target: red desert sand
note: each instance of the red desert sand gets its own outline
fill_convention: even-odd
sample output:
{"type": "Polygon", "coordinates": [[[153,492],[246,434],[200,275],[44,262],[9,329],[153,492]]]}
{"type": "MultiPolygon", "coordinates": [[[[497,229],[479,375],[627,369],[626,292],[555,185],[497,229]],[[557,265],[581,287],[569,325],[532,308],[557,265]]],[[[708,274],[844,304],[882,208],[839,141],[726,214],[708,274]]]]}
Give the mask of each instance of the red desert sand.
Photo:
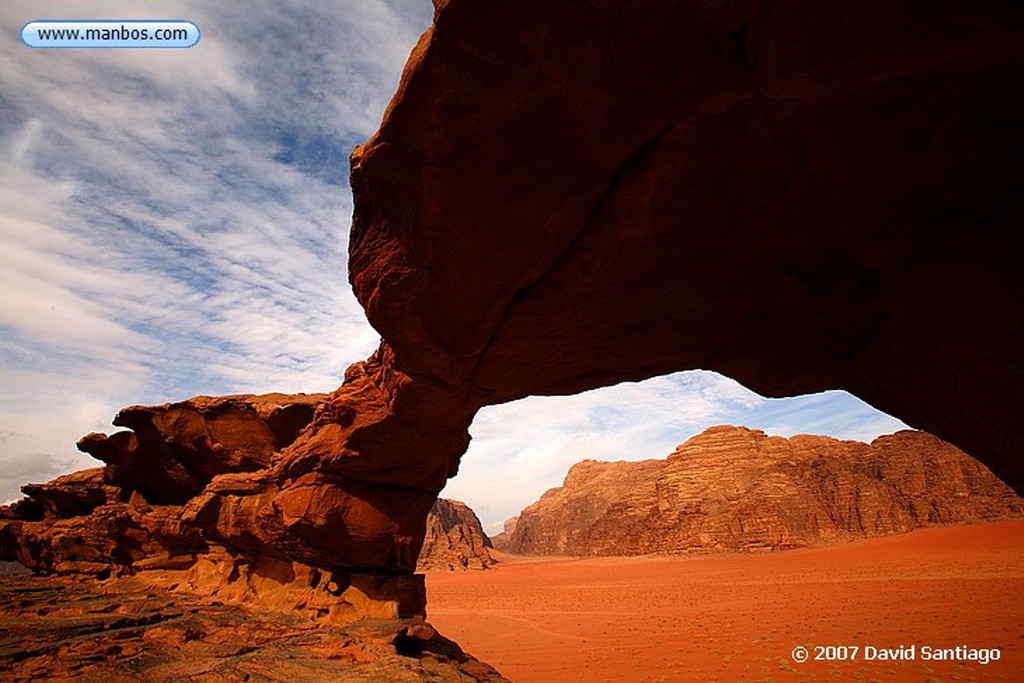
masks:
{"type": "Polygon", "coordinates": [[[534,681],[770,681],[811,680],[894,681],[1019,681],[1024,673],[1024,520],[988,524],[927,529],[908,534],[821,548],[761,554],[702,557],[652,556],[625,558],[553,559],[523,558],[495,553],[503,562],[490,571],[428,574],[429,619],[441,632],[518,683],[534,681]],[[803,654],[797,647],[807,647],[808,662],[794,661],[803,654]]]}

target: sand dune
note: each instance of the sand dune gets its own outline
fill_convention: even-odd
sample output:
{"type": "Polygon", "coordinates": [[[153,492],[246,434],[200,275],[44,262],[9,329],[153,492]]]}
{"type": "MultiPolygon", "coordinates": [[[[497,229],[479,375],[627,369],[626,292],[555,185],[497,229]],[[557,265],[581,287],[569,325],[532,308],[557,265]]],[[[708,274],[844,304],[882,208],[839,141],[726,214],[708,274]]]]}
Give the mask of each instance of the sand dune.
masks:
{"type": "Polygon", "coordinates": [[[825,548],[754,555],[569,559],[537,561],[512,557],[492,571],[428,575],[429,620],[447,636],[515,681],[771,681],[807,680],[950,681],[1017,680],[1024,667],[1024,520],[980,525],[939,528],[825,548]],[[998,662],[926,660],[926,648],[963,648],[953,656],[984,656],[980,649],[1000,648],[998,662]],[[847,661],[816,661],[817,646],[857,646],[859,651],[821,651],[822,655],[847,655],[847,661]],[[808,647],[810,660],[800,664],[791,657],[795,646],[808,647]],[[887,654],[905,656],[904,660],[881,659],[887,654]]]}

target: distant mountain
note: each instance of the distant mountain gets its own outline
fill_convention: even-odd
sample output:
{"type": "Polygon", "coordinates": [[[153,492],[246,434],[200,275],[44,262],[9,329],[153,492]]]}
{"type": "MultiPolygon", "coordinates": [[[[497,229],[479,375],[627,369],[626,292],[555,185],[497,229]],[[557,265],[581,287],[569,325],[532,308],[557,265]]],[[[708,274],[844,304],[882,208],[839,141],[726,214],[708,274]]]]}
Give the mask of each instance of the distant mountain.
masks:
{"type": "Polygon", "coordinates": [[[979,463],[951,445],[926,433],[908,430],[877,438],[870,444],[818,436],[768,437],[764,432],[741,427],[721,426],[711,428],[680,445],[666,460],[603,462],[584,460],[571,468],[562,487],[551,489],[519,515],[503,543],[509,552],[532,555],[608,555],[767,550],[806,547],[859,538],[907,532],[919,527],[988,521],[1024,514],[1024,501],[979,463]]]}
{"type": "Polygon", "coordinates": [[[465,503],[441,498],[436,501],[427,518],[426,537],[417,562],[417,571],[457,571],[473,569],[485,569],[495,563],[488,550],[492,545],[485,533],[477,516],[465,503]]]}
{"type": "Polygon", "coordinates": [[[508,552],[512,534],[514,533],[519,517],[515,516],[506,520],[503,524],[503,531],[495,535],[490,537],[491,542],[494,549],[499,551],[508,552]]]}

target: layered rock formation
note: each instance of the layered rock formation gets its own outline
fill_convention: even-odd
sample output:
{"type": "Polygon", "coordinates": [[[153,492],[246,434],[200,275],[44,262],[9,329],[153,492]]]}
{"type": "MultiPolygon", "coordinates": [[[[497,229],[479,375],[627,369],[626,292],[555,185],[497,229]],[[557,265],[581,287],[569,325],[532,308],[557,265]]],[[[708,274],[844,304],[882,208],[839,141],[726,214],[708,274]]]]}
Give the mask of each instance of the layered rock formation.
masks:
{"type": "Polygon", "coordinates": [[[605,463],[585,459],[570,469],[561,488],[548,490],[539,501],[521,512],[506,543],[507,553],[556,555],[565,554],[598,554],[575,552],[590,545],[580,535],[586,535],[608,515],[610,507],[615,506],[623,515],[640,517],[636,522],[621,531],[615,530],[608,540],[612,548],[626,534],[639,531],[643,525],[652,501],[656,500],[656,487],[659,475],[665,464],[662,460],[648,460],[635,462],[605,463]]]}
{"type": "Polygon", "coordinates": [[[462,502],[439,498],[435,503],[427,519],[425,538],[417,563],[417,571],[462,571],[472,569],[485,569],[495,563],[488,549],[493,547],[474,511],[462,502]]]}
{"type": "MultiPolygon", "coordinates": [[[[279,468],[280,454],[325,411],[326,395],[269,394],[260,396],[198,397],[181,403],[123,409],[114,424],[132,428],[112,435],[90,434],[79,440],[79,447],[108,465],[60,477],[48,484],[23,486],[27,498],[0,510],[0,560],[15,560],[39,573],[85,573],[103,578],[156,570],[178,570],[177,582],[199,593],[223,599],[256,602],[339,623],[364,618],[396,619],[423,616],[425,603],[422,576],[378,574],[383,561],[375,557],[356,567],[337,561],[306,562],[287,542],[276,544],[259,532],[286,534],[277,524],[301,525],[345,515],[358,520],[361,509],[336,510],[321,497],[310,496],[298,510],[288,507],[295,499],[277,497],[284,478],[279,468]]],[[[358,547],[358,526],[338,525],[333,531],[358,547]]],[[[375,510],[364,526],[374,527],[382,515],[375,510]]],[[[410,527],[404,540],[423,532],[410,527]]],[[[396,521],[385,527],[394,533],[396,521]]]]}
{"type": "Polygon", "coordinates": [[[491,537],[492,546],[496,550],[504,552],[508,552],[511,536],[513,535],[518,522],[518,516],[514,516],[504,522],[502,532],[491,537]]]}
{"type": "Polygon", "coordinates": [[[923,432],[905,431],[875,439],[871,444],[817,436],[769,437],[763,432],[740,427],[713,427],[679,446],[667,459],[632,462],[582,461],[571,468],[562,487],[550,490],[522,512],[508,541],[509,552],[537,555],[631,555],[651,553],[711,552],[794,548],[903,532],[926,526],[989,521],[1024,514],[1024,501],[978,462],[951,445],[923,432]]]}

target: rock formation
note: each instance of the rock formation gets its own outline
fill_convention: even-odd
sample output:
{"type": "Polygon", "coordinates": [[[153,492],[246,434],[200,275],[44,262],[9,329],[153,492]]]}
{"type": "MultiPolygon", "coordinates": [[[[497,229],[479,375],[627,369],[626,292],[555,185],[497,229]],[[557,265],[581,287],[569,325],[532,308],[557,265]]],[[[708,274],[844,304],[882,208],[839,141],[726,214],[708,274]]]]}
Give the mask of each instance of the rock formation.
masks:
{"type": "Polygon", "coordinates": [[[356,295],[384,340],[371,359],[351,366],[340,389],[319,400],[301,433],[262,421],[258,405],[227,412],[262,432],[263,447],[237,432],[219,437],[219,419],[203,407],[193,418],[127,410],[118,418],[133,433],[86,439],[81,446],[108,464],[101,483],[85,482],[82,495],[35,497],[9,511],[0,533],[2,553],[44,568],[93,570],[104,563],[127,568],[219,553],[240,571],[396,576],[413,573],[429,510],[469,442],[468,428],[478,408],[532,394],[561,394],[691,368],[714,369],[772,397],[841,387],[911,424],[958,444],[1018,490],[1024,490],[1020,388],[1024,383],[1024,297],[1019,297],[1024,167],[1020,162],[1024,91],[1013,86],[1024,68],[1024,6],[996,0],[951,5],[885,0],[703,2],[675,0],[643,2],[435,1],[435,22],[416,46],[378,132],[352,154],[353,222],[348,273],[356,295]],[[46,505],[90,508],[100,533],[80,536],[46,505]]]}
{"type": "Polygon", "coordinates": [[[421,620],[367,621],[350,625],[335,625],[309,620],[293,613],[213,602],[167,582],[159,572],[149,572],[145,579],[134,577],[98,582],[77,577],[4,577],[0,582],[0,666],[5,681],[136,681],[178,683],[189,681],[287,681],[294,683],[333,681],[444,682],[507,681],[491,667],[474,659],[421,620]]]}
{"type": "MultiPolygon", "coordinates": [[[[27,498],[0,510],[0,560],[15,560],[39,573],[82,573],[104,578],[154,570],[179,571],[178,582],[199,593],[219,598],[277,607],[340,623],[367,617],[389,619],[423,617],[425,603],[422,576],[377,574],[378,562],[365,561],[363,569],[328,561],[302,562],[286,543],[276,546],[253,534],[263,514],[283,515],[275,497],[282,478],[275,466],[280,454],[323,412],[326,396],[269,394],[198,398],[163,406],[125,408],[115,419],[115,424],[132,428],[112,435],[90,434],[80,440],[79,447],[108,465],[60,477],[48,484],[23,486],[27,498]]],[[[321,498],[311,495],[293,521],[328,518],[339,513],[321,498]]],[[[358,538],[356,528],[341,526],[338,531],[349,539],[358,538]]]]}
{"type": "Polygon", "coordinates": [[[477,515],[463,502],[439,498],[435,503],[427,519],[425,540],[417,562],[417,571],[460,571],[472,569],[485,569],[495,563],[488,550],[493,545],[485,533],[477,515]]]}
{"type": "Polygon", "coordinates": [[[511,537],[514,533],[519,517],[515,516],[504,521],[502,532],[491,537],[492,547],[496,550],[504,552],[508,552],[511,537]]]}
{"type": "Polygon", "coordinates": [[[636,554],[735,551],[795,548],[904,532],[926,526],[989,521],[1024,514],[1024,501],[979,463],[951,445],[923,432],[905,431],[875,439],[871,444],[817,436],[767,437],[764,432],[738,427],[713,427],[679,446],[667,459],[632,462],[582,461],[571,468],[562,487],[550,490],[522,512],[508,541],[509,552],[537,555],[632,555],[636,554]]]}
{"type": "MultiPolygon", "coordinates": [[[[608,515],[610,507],[617,506],[626,515],[637,514],[633,511],[648,511],[650,503],[655,500],[658,477],[665,464],[663,460],[648,460],[635,462],[605,463],[585,459],[570,469],[561,488],[548,490],[539,501],[521,512],[507,543],[507,552],[539,555],[580,554],[575,550],[590,545],[580,537],[587,534],[608,515]]],[[[612,547],[626,534],[638,531],[637,526],[645,524],[643,519],[638,519],[636,524],[620,533],[617,529],[608,540],[612,547]]]]}
{"type": "Polygon", "coordinates": [[[356,294],[385,341],[387,365],[464,416],[468,405],[500,402],[532,394],[561,394],[691,368],[714,369],[769,397],[843,388],[903,421],[959,445],[1019,491],[1024,491],[1020,386],[1024,386],[1024,298],[1021,292],[1024,91],[1010,86],[1024,69],[1024,5],[996,0],[948,5],[886,0],[699,2],[449,1],[437,3],[434,25],[415,49],[379,131],[351,156],[355,211],[350,247],[350,277],[356,294]]]}

